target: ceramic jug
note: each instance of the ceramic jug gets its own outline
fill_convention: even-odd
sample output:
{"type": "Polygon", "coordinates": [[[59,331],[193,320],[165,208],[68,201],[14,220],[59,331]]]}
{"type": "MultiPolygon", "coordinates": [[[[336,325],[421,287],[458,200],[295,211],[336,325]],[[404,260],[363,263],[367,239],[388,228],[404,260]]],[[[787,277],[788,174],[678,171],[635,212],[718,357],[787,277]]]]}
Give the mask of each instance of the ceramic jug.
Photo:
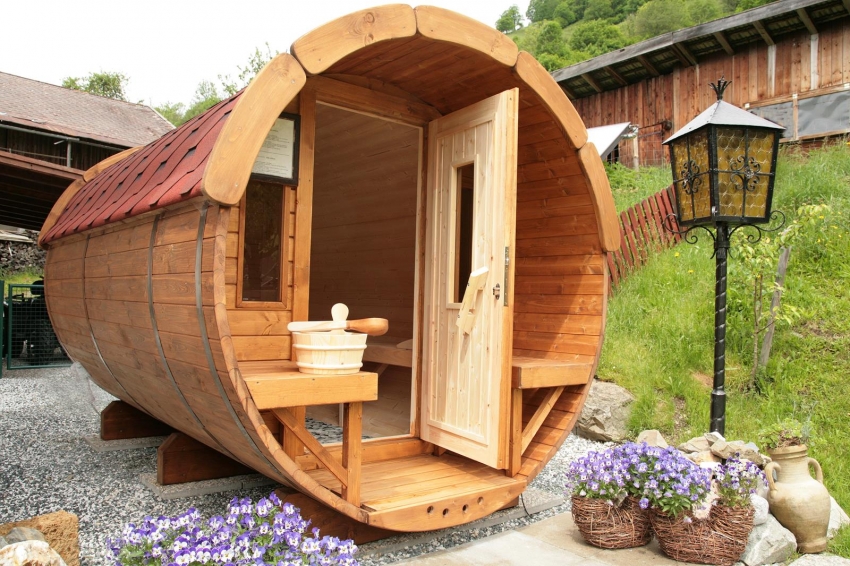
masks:
{"type": "Polygon", "coordinates": [[[795,535],[799,553],[817,553],[825,550],[827,543],[826,537],[831,507],[830,495],[823,484],[823,477],[820,465],[814,458],[808,457],[806,445],[774,449],[768,452],[773,460],[765,468],[769,489],[767,498],[771,512],[780,523],[795,535]],[[809,466],[815,469],[817,480],[811,478],[809,466]],[[773,479],[776,471],[777,478],[773,479]]]}

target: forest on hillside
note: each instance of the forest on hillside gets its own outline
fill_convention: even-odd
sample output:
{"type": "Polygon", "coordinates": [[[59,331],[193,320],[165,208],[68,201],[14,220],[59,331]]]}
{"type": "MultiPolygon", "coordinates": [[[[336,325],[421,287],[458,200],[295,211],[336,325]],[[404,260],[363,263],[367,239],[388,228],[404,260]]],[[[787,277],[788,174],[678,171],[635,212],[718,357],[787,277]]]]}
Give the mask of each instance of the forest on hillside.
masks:
{"type": "Polygon", "coordinates": [[[498,30],[509,35],[521,49],[530,52],[550,72],[661,34],[700,24],[768,3],[775,0],[531,0],[524,16],[515,4],[503,12],[495,25],[498,30]]]}

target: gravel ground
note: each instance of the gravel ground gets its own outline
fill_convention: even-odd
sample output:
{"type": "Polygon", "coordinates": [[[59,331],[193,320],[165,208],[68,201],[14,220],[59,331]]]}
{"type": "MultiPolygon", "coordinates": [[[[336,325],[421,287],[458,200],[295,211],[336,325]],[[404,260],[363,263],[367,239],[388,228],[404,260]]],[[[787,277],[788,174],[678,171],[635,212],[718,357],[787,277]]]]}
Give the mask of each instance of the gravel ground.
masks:
{"type": "MultiPolygon", "coordinates": [[[[124,524],[139,520],[146,515],[175,515],[194,505],[205,517],[222,512],[233,496],[249,497],[256,501],[270,492],[272,488],[264,487],[172,500],[161,500],[139,482],[139,475],[156,471],[156,448],[148,448],[109,452],[95,452],[83,438],[99,434],[99,412],[114,398],[69,368],[4,371],[0,384],[0,523],[19,520],[59,510],[75,513],[80,519],[81,562],[84,566],[105,564],[105,539],[119,535],[124,524]]],[[[405,535],[361,546],[362,566],[392,563],[421,554],[451,547],[527,524],[569,510],[565,503],[545,511],[493,525],[484,520],[465,528],[447,529],[428,534],[405,535]]],[[[572,435],[542,473],[532,482],[531,487],[559,496],[563,495],[563,474],[569,461],[601,445],[572,435]]]]}

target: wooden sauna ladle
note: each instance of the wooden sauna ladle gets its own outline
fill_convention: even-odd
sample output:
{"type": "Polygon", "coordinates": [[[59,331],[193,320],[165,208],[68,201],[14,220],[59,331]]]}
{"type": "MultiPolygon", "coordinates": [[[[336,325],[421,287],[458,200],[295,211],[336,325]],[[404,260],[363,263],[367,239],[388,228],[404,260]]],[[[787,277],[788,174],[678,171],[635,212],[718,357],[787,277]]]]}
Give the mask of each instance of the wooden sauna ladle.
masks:
{"type": "Polygon", "coordinates": [[[289,323],[287,327],[290,332],[313,332],[339,330],[347,330],[359,332],[367,334],[371,336],[379,336],[385,334],[388,330],[388,323],[387,319],[379,318],[368,318],[364,319],[350,320],[337,322],[333,321],[301,321],[289,323]]]}

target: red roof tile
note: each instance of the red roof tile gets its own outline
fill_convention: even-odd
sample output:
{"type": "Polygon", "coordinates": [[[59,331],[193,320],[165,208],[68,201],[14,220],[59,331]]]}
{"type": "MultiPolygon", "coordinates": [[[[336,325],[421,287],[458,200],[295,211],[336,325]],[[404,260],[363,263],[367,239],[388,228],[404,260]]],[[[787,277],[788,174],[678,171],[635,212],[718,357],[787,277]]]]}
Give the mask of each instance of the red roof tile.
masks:
{"type": "Polygon", "coordinates": [[[107,168],[96,177],[79,189],[42,241],[48,243],[54,240],[196,197],[201,194],[200,186],[207,160],[222,128],[241,93],[238,93],[124,159],[107,168]]]}

